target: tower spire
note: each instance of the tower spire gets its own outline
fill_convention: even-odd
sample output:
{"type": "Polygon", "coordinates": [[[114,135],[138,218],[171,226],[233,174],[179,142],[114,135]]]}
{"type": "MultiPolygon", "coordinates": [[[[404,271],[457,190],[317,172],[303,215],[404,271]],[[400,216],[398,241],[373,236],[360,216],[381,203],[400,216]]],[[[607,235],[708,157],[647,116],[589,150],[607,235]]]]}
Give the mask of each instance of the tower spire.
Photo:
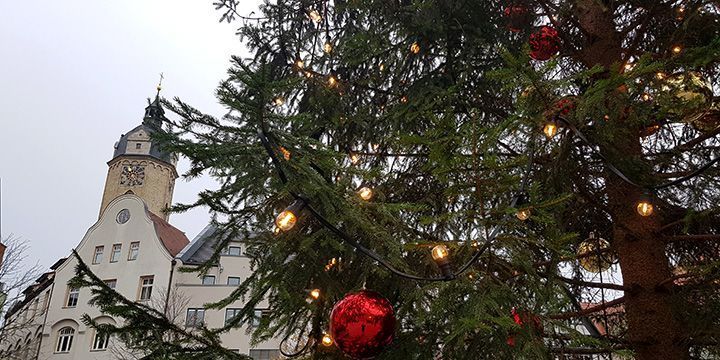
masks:
{"type": "Polygon", "coordinates": [[[160,98],[159,97],[159,94],[162,89],[162,82],[164,78],[164,75],[162,71],[160,74],[160,78],[159,82],[157,86],[157,90],[156,99],[160,98]]]}

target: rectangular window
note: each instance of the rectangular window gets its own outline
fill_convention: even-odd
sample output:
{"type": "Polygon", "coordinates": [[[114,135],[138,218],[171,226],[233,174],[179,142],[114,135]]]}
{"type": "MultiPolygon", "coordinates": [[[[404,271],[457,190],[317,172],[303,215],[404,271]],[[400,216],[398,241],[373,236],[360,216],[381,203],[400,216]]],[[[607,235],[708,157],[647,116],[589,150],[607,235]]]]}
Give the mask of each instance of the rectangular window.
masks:
{"type": "Polygon", "coordinates": [[[201,308],[188,308],[187,312],[186,321],[186,327],[199,327],[203,325],[204,321],[204,317],[205,309],[201,308]]]}
{"type": "Polygon", "coordinates": [[[128,260],[131,261],[136,260],[138,256],[139,252],[139,242],[131,242],[130,245],[128,256],[128,260]]]}
{"type": "Polygon", "coordinates": [[[109,334],[97,331],[96,330],[95,338],[93,344],[92,350],[98,351],[107,349],[109,341],[109,334]]]}
{"type": "Polygon", "coordinates": [[[78,302],[79,296],[79,289],[73,288],[69,288],[68,293],[66,305],[66,307],[76,307],[78,302]]]}
{"type": "Polygon", "coordinates": [[[202,285],[214,285],[215,283],[215,276],[213,275],[204,275],[202,279],[202,285]]]}
{"type": "Polygon", "coordinates": [[[268,309],[255,309],[254,312],[253,320],[251,324],[251,327],[258,327],[260,324],[263,317],[266,317],[270,315],[270,310],[268,309]]]}
{"type": "Polygon", "coordinates": [[[111,263],[119,261],[119,260],[121,253],[121,249],[122,245],[120,244],[114,244],[112,248],[111,256],[110,261],[111,263]]]}
{"type": "Polygon", "coordinates": [[[225,248],[224,255],[233,256],[240,256],[241,254],[241,247],[239,246],[227,246],[229,247],[225,248]]]}
{"type": "Polygon", "coordinates": [[[272,360],[280,358],[280,353],[278,349],[252,349],[248,352],[250,357],[255,360],[272,360]]]}
{"type": "Polygon", "coordinates": [[[141,149],[141,143],[136,143],[136,149],[141,149]]]}
{"type": "Polygon", "coordinates": [[[141,285],[139,300],[142,301],[150,300],[150,299],[152,295],[152,289],[154,281],[154,276],[144,276],[140,278],[140,287],[141,285]]]}
{"type": "Polygon", "coordinates": [[[228,277],[227,280],[227,285],[231,285],[236,286],[240,285],[241,280],[240,277],[228,277]]]}
{"type": "Polygon", "coordinates": [[[114,289],[116,288],[117,280],[115,279],[110,279],[108,280],[104,280],[104,283],[109,287],[112,289],[114,289]]]}
{"type": "Polygon", "coordinates": [[[92,264],[98,264],[102,262],[102,258],[104,249],[104,246],[96,246],[92,264]]]}
{"type": "Polygon", "coordinates": [[[229,322],[233,320],[234,318],[240,314],[241,309],[239,308],[228,308],[226,309],[225,318],[225,326],[227,326],[229,322]]]}

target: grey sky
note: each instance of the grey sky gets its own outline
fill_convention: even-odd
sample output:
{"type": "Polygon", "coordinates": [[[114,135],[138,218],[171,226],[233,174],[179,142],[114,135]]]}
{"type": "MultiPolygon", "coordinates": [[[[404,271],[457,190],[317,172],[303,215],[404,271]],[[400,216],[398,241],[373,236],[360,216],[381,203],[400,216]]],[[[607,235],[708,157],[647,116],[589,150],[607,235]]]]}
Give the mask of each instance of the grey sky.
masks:
{"type": "MultiPolygon", "coordinates": [[[[97,220],[107,168],[106,162],[111,158],[114,144],[121,134],[140,124],[147,97],[153,96],[160,71],[165,74],[162,94],[166,97],[177,96],[206,112],[218,115],[224,112],[213,96],[217,83],[224,77],[230,55],[246,53],[234,32],[238,24],[218,23],[220,13],[215,11],[211,0],[125,0],[119,1],[75,0],[49,1],[0,1],[0,176],[2,180],[2,236],[13,233],[31,241],[30,259],[46,267],[69,252],[82,238],[89,227],[97,220]]],[[[206,225],[209,217],[205,208],[188,213],[171,215],[170,222],[192,238],[206,225]]],[[[174,202],[191,202],[199,190],[212,185],[208,178],[185,183],[180,178],[175,188],[174,202]]],[[[186,161],[180,161],[179,172],[187,166],[186,161]]],[[[257,1],[245,1],[253,6],[257,1]]]]}

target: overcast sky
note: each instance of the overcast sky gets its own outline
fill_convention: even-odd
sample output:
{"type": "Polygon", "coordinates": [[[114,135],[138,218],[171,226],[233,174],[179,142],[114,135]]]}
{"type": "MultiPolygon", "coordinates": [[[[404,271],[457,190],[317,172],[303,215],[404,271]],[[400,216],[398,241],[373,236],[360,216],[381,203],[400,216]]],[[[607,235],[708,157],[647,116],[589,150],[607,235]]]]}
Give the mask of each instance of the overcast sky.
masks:
{"type": "MultiPolygon", "coordinates": [[[[12,234],[29,240],[31,247],[28,259],[47,267],[61,257],[65,257],[97,219],[109,160],[113,153],[113,145],[121,135],[141,123],[147,98],[154,95],[160,72],[165,74],[162,95],[169,98],[176,96],[206,112],[220,116],[223,112],[213,95],[215,87],[224,76],[231,55],[247,54],[234,32],[238,24],[217,23],[221,14],[213,9],[212,0],[126,0],[116,1],[74,0],[48,1],[0,1],[0,177],[2,181],[2,237],[12,234]]],[[[188,213],[171,215],[170,221],[191,239],[208,223],[209,216],[205,208],[188,213]]],[[[200,190],[213,184],[207,179],[188,181],[177,179],[174,202],[192,202],[200,190]]],[[[188,162],[180,160],[179,172],[186,168],[188,162]]],[[[253,7],[257,0],[241,2],[253,7]]]]}

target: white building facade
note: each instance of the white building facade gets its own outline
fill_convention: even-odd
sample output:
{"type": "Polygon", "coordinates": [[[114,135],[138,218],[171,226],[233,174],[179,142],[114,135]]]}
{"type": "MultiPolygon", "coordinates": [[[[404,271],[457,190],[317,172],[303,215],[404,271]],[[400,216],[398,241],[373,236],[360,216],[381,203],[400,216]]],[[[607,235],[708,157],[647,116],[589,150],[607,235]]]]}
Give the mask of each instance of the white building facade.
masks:
{"type": "MultiPolygon", "coordinates": [[[[177,172],[175,168],[176,157],[161,150],[151,139],[152,133],[160,131],[164,112],[157,97],[146,109],[143,123],[121,137],[115,148],[114,156],[108,163],[109,168],[99,218],[74,249],[95,274],[128,299],[146,304],[166,313],[171,320],[190,329],[202,323],[210,328],[221,328],[244,304],[238,301],[221,310],[205,310],[202,305],[225,298],[251,274],[250,259],[246,256],[242,242],[231,243],[209,273],[201,277],[197,274],[177,271],[180,267],[199,264],[209,259],[214,249],[213,226],[206,227],[191,243],[182,231],[167,223],[168,215],[163,211],[171,202],[177,172]]],[[[70,255],[57,263],[32,286],[26,290],[24,300],[14,305],[5,317],[5,324],[19,324],[21,319],[23,326],[4,326],[0,346],[0,359],[106,359],[133,358],[120,342],[100,334],[82,323],[81,317],[86,314],[100,323],[115,323],[120,320],[106,315],[87,303],[91,296],[89,289],[73,289],[66,284],[75,274],[76,259],[70,255]]],[[[274,359],[279,357],[279,341],[272,341],[252,346],[248,328],[232,330],[222,336],[224,346],[257,359],[274,359]]],[[[258,316],[267,310],[265,306],[257,310],[258,316]]]]}

